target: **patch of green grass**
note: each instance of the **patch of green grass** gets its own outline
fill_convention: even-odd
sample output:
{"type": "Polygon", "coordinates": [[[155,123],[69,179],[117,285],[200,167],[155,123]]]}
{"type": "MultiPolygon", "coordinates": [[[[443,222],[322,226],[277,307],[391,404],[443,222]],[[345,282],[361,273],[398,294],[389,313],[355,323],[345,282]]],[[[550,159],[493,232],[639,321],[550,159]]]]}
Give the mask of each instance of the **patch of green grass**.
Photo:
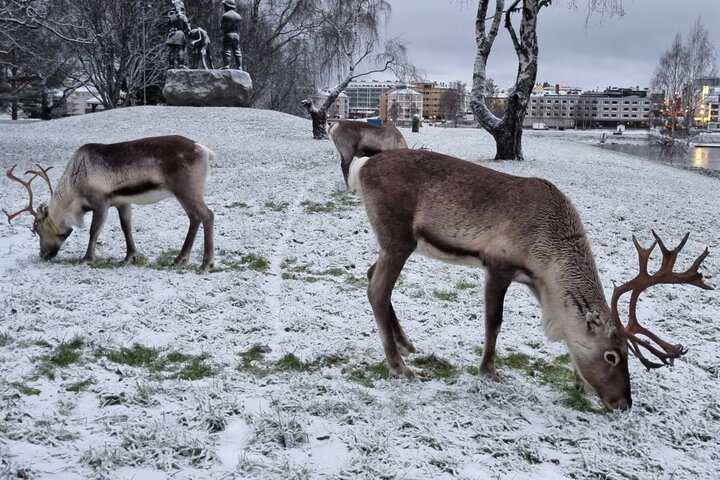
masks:
{"type": "Polygon", "coordinates": [[[421,369],[432,378],[445,379],[445,380],[454,379],[459,373],[459,369],[447,360],[433,355],[428,356],[421,356],[413,358],[410,362],[410,364],[421,369]]]}
{"type": "Polygon", "coordinates": [[[345,357],[338,355],[327,355],[321,356],[310,362],[304,362],[291,352],[274,362],[266,362],[265,357],[266,347],[255,345],[240,355],[240,362],[237,367],[239,371],[251,374],[258,377],[263,377],[272,374],[286,372],[312,372],[320,368],[334,366],[339,364],[346,360],[345,357]]]}
{"type": "Polygon", "coordinates": [[[348,273],[345,278],[345,285],[353,289],[366,289],[368,285],[367,277],[363,276],[356,276],[348,273]]]}
{"type": "Polygon", "coordinates": [[[119,350],[106,352],[105,356],[112,362],[135,367],[139,367],[143,366],[148,367],[154,366],[160,355],[160,350],[155,348],[144,346],[136,343],[131,348],[123,347],[119,350]]]}
{"type": "Polygon", "coordinates": [[[225,208],[250,208],[250,205],[249,205],[244,202],[235,202],[231,204],[225,206],[225,208]]]}
{"type": "Polygon", "coordinates": [[[433,296],[438,299],[449,302],[453,302],[457,301],[458,297],[458,293],[453,291],[447,291],[433,290],[433,296]]]}
{"type": "Polygon", "coordinates": [[[343,267],[332,267],[324,270],[312,268],[312,264],[306,263],[298,263],[297,259],[293,258],[287,258],[282,262],[281,267],[284,270],[281,275],[282,279],[287,280],[300,280],[309,283],[314,283],[319,281],[326,277],[332,277],[337,278],[345,275],[347,281],[353,276],[347,272],[343,267]]]}
{"type": "Polygon", "coordinates": [[[371,364],[351,369],[348,374],[348,378],[366,387],[370,388],[374,387],[374,381],[387,379],[391,376],[386,364],[383,362],[371,364]]]}
{"type": "Polygon", "coordinates": [[[287,202],[283,202],[269,201],[264,204],[264,208],[277,212],[284,212],[290,204],[287,202]]]}
{"type": "Polygon", "coordinates": [[[343,209],[340,207],[333,202],[327,202],[323,203],[313,202],[305,200],[300,203],[304,210],[309,213],[329,213],[337,211],[343,209]]]}
{"type": "Polygon", "coordinates": [[[335,202],[345,207],[356,207],[361,205],[361,202],[357,196],[352,194],[347,190],[343,189],[341,190],[337,190],[331,194],[331,196],[335,202]]]}
{"type": "Polygon", "coordinates": [[[170,377],[185,380],[192,380],[190,381],[198,380],[215,375],[216,371],[208,364],[204,361],[209,357],[206,355],[199,355],[197,356],[185,357],[184,363],[178,372],[170,377]]]}
{"type": "Polygon", "coordinates": [[[477,284],[467,281],[462,280],[458,282],[457,282],[455,286],[456,289],[461,290],[468,290],[473,289],[477,287],[477,284]]]}
{"type": "Polygon", "coordinates": [[[85,341],[80,337],[76,336],[68,342],[64,342],[57,346],[52,353],[37,358],[37,363],[36,370],[39,375],[44,376],[52,380],[55,378],[55,369],[59,367],[65,367],[80,362],[82,355],[80,350],[83,348],[85,341]]]}
{"type": "Polygon", "coordinates": [[[275,371],[285,372],[294,371],[302,371],[306,369],[306,365],[297,357],[293,353],[288,353],[278,360],[275,366],[275,371]]]}
{"type": "Polygon", "coordinates": [[[94,383],[94,378],[90,377],[84,380],[79,381],[69,385],[65,388],[66,391],[75,392],[79,392],[85,389],[93,383],[94,383]]]}
{"type": "Polygon", "coordinates": [[[520,370],[524,370],[530,369],[530,360],[529,356],[523,353],[512,353],[504,357],[496,354],[495,364],[496,362],[496,367],[505,367],[520,370]]]}
{"type": "Polygon", "coordinates": [[[260,272],[264,272],[268,270],[270,266],[269,261],[262,256],[250,253],[252,254],[247,254],[241,257],[240,262],[245,265],[246,265],[251,269],[260,272]]]}
{"type": "Polygon", "coordinates": [[[156,259],[153,265],[155,267],[170,267],[174,266],[173,260],[179,255],[180,251],[175,249],[171,249],[161,253],[156,259]]]}
{"type": "Polygon", "coordinates": [[[538,378],[541,382],[551,386],[555,389],[563,392],[565,396],[560,400],[561,404],[576,411],[595,413],[604,413],[604,409],[598,407],[581,392],[574,387],[574,374],[571,368],[569,355],[562,355],[549,362],[541,359],[532,361],[528,355],[521,353],[513,353],[506,356],[496,356],[496,367],[501,368],[505,367],[518,370],[533,378],[538,378]]]}
{"type": "Polygon", "coordinates": [[[135,367],[143,367],[151,372],[161,374],[170,372],[163,378],[173,378],[185,380],[196,380],[214,375],[216,371],[205,361],[209,358],[207,354],[196,355],[188,354],[177,351],[164,352],[160,349],[134,344],[131,348],[124,347],[118,350],[101,352],[104,356],[113,362],[135,367]]]}
{"type": "Polygon", "coordinates": [[[2,333],[1,335],[0,333],[0,347],[4,347],[11,343],[12,341],[12,337],[6,333],[2,333]]]}
{"type": "Polygon", "coordinates": [[[17,390],[24,395],[29,396],[39,395],[42,392],[38,389],[30,386],[24,382],[9,382],[9,385],[13,387],[17,390]]]}

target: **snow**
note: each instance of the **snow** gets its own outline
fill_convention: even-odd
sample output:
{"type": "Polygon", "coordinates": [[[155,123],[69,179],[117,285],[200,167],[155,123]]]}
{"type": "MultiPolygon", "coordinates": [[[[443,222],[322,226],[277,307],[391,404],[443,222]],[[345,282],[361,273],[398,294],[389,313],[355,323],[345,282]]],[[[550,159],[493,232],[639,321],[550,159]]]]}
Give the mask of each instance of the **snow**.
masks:
{"type": "MultiPolygon", "coordinates": [[[[137,107],[40,123],[0,124],[0,164],[24,171],[38,164],[55,166],[50,176],[56,180],[74,150],[83,143],[116,141],[179,132],[215,150],[206,201],[215,214],[216,264],[221,270],[202,275],[192,268],[154,267],[155,258],[182,245],[188,220],[175,200],[133,208],[135,241],[149,264],[105,269],[78,264],[86,247],[88,227],[76,230],[53,262],[40,261],[28,216],[0,226],[0,475],[14,479],[21,470],[33,478],[409,478],[518,479],[613,478],[716,479],[720,470],[720,326],[718,293],[685,286],[652,288],[637,306],[640,320],[668,340],[688,346],[690,351],[672,367],[646,372],[636,359],[630,359],[634,404],[631,412],[600,414],[574,410],[560,403],[562,392],[519,371],[499,366],[500,382],[487,381],[464,370],[455,380],[375,380],[371,387],[352,380],[350,372],[383,361],[383,352],[363,286],[366,271],[376,257],[376,245],[364,211],[353,194],[346,193],[333,143],[312,140],[310,121],[273,112],[247,109],[137,107]],[[214,374],[198,380],[181,380],[143,368],[115,363],[101,352],[135,344],[206,356],[214,374]],[[290,352],[306,363],[336,355],[340,361],[299,372],[269,372],[262,376],[238,370],[242,355],[255,345],[268,346],[262,365],[272,364],[290,352]],[[78,335],[84,340],[80,361],[54,370],[54,380],[37,372],[42,358],[78,335]],[[249,254],[268,260],[269,268],[256,270],[240,265],[249,254]],[[78,393],[65,389],[85,378],[92,382],[78,393]],[[310,202],[343,207],[312,213],[310,202]],[[39,390],[37,394],[22,393],[19,384],[39,390]]],[[[585,223],[608,298],[613,284],[635,276],[637,261],[630,235],[649,245],[653,228],[672,246],[691,231],[677,268],[688,267],[707,245],[711,251],[702,268],[710,285],[716,284],[720,265],[720,191],[717,178],[592,147],[573,135],[527,133],[524,139],[525,162],[492,162],[493,139],[481,130],[422,128],[419,134],[403,129],[409,145],[423,146],[514,174],[549,178],[573,200],[585,223]]],[[[463,369],[479,364],[476,347],[482,346],[483,271],[450,265],[413,255],[405,268],[393,300],[405,330],[422,355],[434,354],[463,369]],[[457,301],[437,299],[433,291],[455,291],[457,301]],[[472,289],[455,288],[460,281],[476,284],[472,289]]],[[[564,346],[544,339],[536,302],[522,286],[510,287],[497,353],[523,352],[535,360],[551,360],[565,352],[564,346]]],[[[96,251],[100,261],[121,260],[126,252],[117,217],[111,213],[96,251]]],[[[26,205],[24,188],[0,179],[0,206],[11,211],[26,205]]],[[[194,247],[190,267],[200,266],[202,236],[194,247]]],[[[36,201],[48,198],[45,186],[37,186],[36,201]]]]}

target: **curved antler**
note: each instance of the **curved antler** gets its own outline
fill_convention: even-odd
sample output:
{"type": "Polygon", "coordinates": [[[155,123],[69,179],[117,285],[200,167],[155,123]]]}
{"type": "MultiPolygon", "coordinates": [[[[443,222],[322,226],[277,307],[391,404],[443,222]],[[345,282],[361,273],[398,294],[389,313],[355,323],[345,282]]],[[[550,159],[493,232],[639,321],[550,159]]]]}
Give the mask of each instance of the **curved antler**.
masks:
{"type": "Polygon", "coordinates": [[[686,353],[687,349],[681,345],[674,345],[664,341],[656,335],[639,324],[636,314],[637,301],[641,293],[652,285],[663,284],[687,284],[710,290],[713,288],[704,283],[702,274],[698,269],[710,251],[706,248],[695,261],[690,268],[683,272],[674,272],[673,268],[678,254],[684,246],[689,236],[689,231],[677,247],[671,250],[667,248],[653,229],[652,233],[656,240],[648,249],[642,248],[634,235],[633,241],[639,256],[639,272],[637,276],[624,284],[615,287],[611,302],[612,316],[620,333],[627,339],[629,348],[648,369],[673,364],[673,360],[686,353]],[[627,292],[631,292],[629,307],[629,320],[627,325],[623,325],[619,318],[618,305],[619,298],[627,292]],[[660,247],[663,256],[660,268],[653,274],[648,273],[648,260],[656,245],[660,247]],[[640,351],[641,346],[661,360],[661,363],[650,361],[640,351]],[[643,335],[655,343],[657,347],[637,335],[643,335]]]}
{"type": "MultiPolygon", "coordinates": [[[[4,208],[2,210],[8,218],[8,223],[10,223],[13,218],[26,211],[30,213],[37,218],[37,214],[33,208],[32,204],[33,200],[33,194],[30,183],[31,185],[32,180],[38,176],[37,172],[30,172],[36,174],[28,180],[24,181],[13,174],[13,170],[18,165],[14,165],[6,171],[6,176],[12,180],[16,181],[23,185],[27,189],[29,196],[29,200],[28,205],[24,208],[10,215],[4,208]]],[[[44,169],[43,172],[47,172],[44,169]]]]}
{"type": "Polygon", "coordinates": [[[29,170],[25,172],[26,174],[31,173],[44,179],[48,186],[51,196],[53,195],[53,190],[51,182],[47,173],[49,170],[53,168],[52,166],[45,168],[45,169],[38,164],[36,165],[40,171],[29,170]]]}

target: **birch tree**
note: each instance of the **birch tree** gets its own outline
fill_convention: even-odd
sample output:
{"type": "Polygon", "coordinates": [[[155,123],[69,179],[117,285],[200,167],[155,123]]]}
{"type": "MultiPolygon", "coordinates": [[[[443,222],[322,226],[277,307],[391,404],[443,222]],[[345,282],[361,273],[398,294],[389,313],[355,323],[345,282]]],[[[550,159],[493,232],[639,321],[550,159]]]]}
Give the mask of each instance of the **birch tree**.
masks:
{"type": "Polygon", "coordinates": [[[322,0],[314,8],[318,21],[318,27],[315,37],[315,50],[322,60],[321,67],[324,71],[335,73],[339,81],[320,105],[316,106],[310,97],[302,101],[302,105],[308,112],[312,120],[313,137],[318,140],[327,138],[326,128],[327,112],[342,91],[353,81],[361,77],[390,70],[401,79],[413,75],[412,70],[408,63],[406,45],[395,38],[380,46],[379,27],[388,19],[391,12],[390,5],[384,0],[345,0],[341,2],[332,0],[322,0]]]}
{"type": "MultiPolygon", "coordinates": [[[[539,47],[537,32],[538,16],[542,9],[550,5],[553,0],[511,0],[506,7],[506,0],[494,0],[494,10],[490,8],[493,0],[479,0],[475,26],[477,52],[474,65],[471,108],[479,124],[494,137],[496,144],[496,159],[523,160],[522,141],[522,126],[533,87],[537,76],[539,47]],[[487,88],[487,65],[493,44],[500,30],[501,23],[510,38],[518,59],[518,68],[515,84],[509,89],[505,114],[501,118],[493,114],[487,106],[485,99],[488,95],[487,88]],[[514,22],[519,22],[518,29],[514,22]]],[[[588,12],[598,12],[603,15],[608,14],[622,14],[622,0],[587,0],[588,12]]],[[[577,0],[570,0],[570,6],[577,6],[577,0]]]]}

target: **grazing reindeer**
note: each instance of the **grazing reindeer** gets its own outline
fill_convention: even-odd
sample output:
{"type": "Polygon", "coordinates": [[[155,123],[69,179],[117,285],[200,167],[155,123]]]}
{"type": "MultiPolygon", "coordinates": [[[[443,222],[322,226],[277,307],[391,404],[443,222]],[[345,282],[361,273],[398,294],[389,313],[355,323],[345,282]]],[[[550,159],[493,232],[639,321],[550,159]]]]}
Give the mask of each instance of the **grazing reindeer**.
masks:
{"type": "Polygon", "coordinates": [[[402,148],[409,148],[401,132],[393,124],[386,124],[381,127],[358,121],[339,121],[331,125],[328,132],[341,156],[341,166],[344,178],[347,185],[349,167],[354,157],[372,156],[383,151],[402,148]]]}
{"type": "Polygon", "coordinates": [[[56,186],[54,193],[46,169],[25,172],[34,175],[25,182],[13,174],[14,166],[7,171],[7,176],[25,186],[29,195],[29,205],[14,214],[7,214],[8,222],[21,213],[27,211],[35,217],[33,232],[40,236],[40,255],[46,260],[55,257],[64,242],[73,231],[72,226],[81,226],[86,212],[93,211],[89,243],[83,261],[94,262],[96,243],[110,206],[117,208],[127,247],[125,263],[136,260],[139,255],[133,240],[131,225],[131,204],[150,204],[172,196],[176,198],[190,219],[190,226],[184,243],[173,263],[185,265],[201,223],[204,231],[204,250],[202,270],[207,271],[213,266],[213,237],[214,215],[204,202],[204,195],[209,166],[215,155],[207,147],[181,136],[161,136],[113,144],[87,144],[80,147],[72,157],[56,186]],[[51,198],[48,205],[40,204],[35,212],[32,205],[33,195],[30,183],[37,177],[43,178],[50,188],[51,198]]]}
{"type": "Polygon", "coordinates": [[[406,261],[414,251],[448,262],[481,266],[486,270],[485,301],[485,344],[480,365],[481,375],[497,379],[494,357],[496,341],[502,321],[504,296],[512,281],[527,284],[541,304],[544,329],[549,339],[566,343],[575,368],[578,386],[592,388],[608,409],[627,409],[632,403],[628,367],[628,347],[649,369],[670,363],[686,351],[682,346],[668,344],[638,324],[635,312],[636,302],[642,291],[654,284],[681,283],[709,289],[698,270],[708,253],[707,248],[686,272],[672,272],[675,261],[688,236],[673,250],[668,250],[658,237],[649,249],[644,249],[634,240],[640,259],[640,275],[614,290],[611,308],[606,302],[590,245],[578,213],[567,197],[547,180],[512,176],[442,154],[413,150],[393,150],[353,161],[349,174],[349,186],[361,195],[371,225],[379,243],[379,258],[368,270],[368,296],[380,334],[390,372],[397,376],[414,376],[400,356],[416,351],[399,323],[391,302],[391,292],[406,261]],[[663,253],[662,265],[656,274],[648,274],[646,263],[656,243],[663,253]],[[617,304],[620,296],[631,292],[629,311],[630,321],[626,327],[620,320],[617,304]],[[639,347],[646,348],[661,360],[662,364],[648,361],[640,352],[639,347]],[[660,348],[639,337],[640,333],[653,340],[660,348]]]}

